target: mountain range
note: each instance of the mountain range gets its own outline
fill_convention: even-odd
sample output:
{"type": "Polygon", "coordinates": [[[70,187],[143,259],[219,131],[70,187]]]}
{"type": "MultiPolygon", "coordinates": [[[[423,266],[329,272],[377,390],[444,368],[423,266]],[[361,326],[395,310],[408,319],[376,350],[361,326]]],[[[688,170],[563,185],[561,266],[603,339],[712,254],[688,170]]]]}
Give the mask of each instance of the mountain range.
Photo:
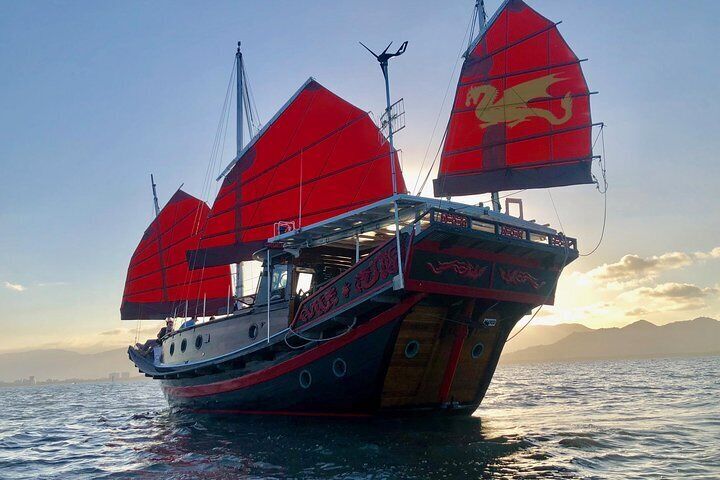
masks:
{"type": "MultiPolygon", "coordinates": [[[[501,358],[501,363],[516,363],[666,356],[720,354],[720,321],[705,317],[676,322],[660,326],[641,320],[620,328],[591,329],[580,324],[531,325],[508,343],[501,358]]],[[[107,378],[111,372],[129,372],[131,376],[137,376],[138,372],[128,359],[125,347],[97,353],[88,354],[58,349],[35,350],[0,354],[0,383],[33,376],[39,381],[50,379],[92,379],[107,378]]]]}
{"type": "Polygon", "coordinates": [[[651,357],[666,356],[720,354],[720,321],[705,316],[691,320],[675,322],[659,326],[644,320],[640,320],[620,328],[591,329],[575,331],[552,343],[532,346],[518,350],[505,352],[501,358],[502,363],[523,363],[532,362],[651,357]]]}

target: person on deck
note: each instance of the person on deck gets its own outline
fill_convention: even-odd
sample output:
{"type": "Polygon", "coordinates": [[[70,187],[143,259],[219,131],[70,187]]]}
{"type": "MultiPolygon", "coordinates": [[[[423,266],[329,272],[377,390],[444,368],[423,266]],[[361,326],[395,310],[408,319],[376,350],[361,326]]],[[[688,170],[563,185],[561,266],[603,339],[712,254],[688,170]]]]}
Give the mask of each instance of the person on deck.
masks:
{"type": "Polygon", "coordinates": [[[152,339],[148,340],[143,344],[137,343],[136,347],[143,355],[147,355],[155,347],[161,345],[164,337],[169,334],[172,333],[173,329],[174,321],[171,319],[166,319],[166,326],[162,327],[158,333],[156,339],[152,339]]]}
{"type": "Polygon", "coordinates": [[[181,325],[180,329],[182,329],[192,327],[197,323],[197,318],[194,316],[189,319],[183,322],[181,325]]]}

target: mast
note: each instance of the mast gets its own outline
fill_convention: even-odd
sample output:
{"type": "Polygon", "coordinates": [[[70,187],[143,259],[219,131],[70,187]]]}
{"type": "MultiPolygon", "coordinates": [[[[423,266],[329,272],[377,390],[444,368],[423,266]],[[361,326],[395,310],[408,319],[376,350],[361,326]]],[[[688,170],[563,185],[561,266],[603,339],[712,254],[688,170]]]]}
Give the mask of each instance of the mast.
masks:
{"type": "Polygon", "coordinates": [[[241,46],[241,42],[237,42],[236,61],[236,118],[236,144],[237,148],[236,152],[236,156],[239,157],[243,146],[243,101],[244,97],[243,90],[243,60],[240,48],[241,46]]]}
{"type": "Polygon", "coordinates": [[[151,174],[151,183],[152,189],[155,214],[156,218],[159,215],[160,211],[158,200],[156,192],[156,183],[155,185],[153,174],[151,174]]]}
{"type": "MultiPolygon", "coordinates": [[[[238,40],[236,54],[236,159],[239,159],[243,145],[243,102],[244,98],[243,89],[243,60],[240,48],[242,43],[238,40]]],[[[238,299],[243,296],[243,288],[242,261],[235,264],[236,270],[236,282],[235,295],[238,299]]]]}
{"type": "Polygon", "coordinates": [[[393,119],[391,114],[392,106],[390,98],[390,93],[388,63],[390,58],[402,55],[406,50],[408,41],[405,41],[395,53],[386,53],[392,43],[391,42],[380,55],[376,54],[361,42],[359,43],[368,50],[379,62],[384,77],[386,98],[386,107],[385,112],[388,129],[389,155],[391,166],[392,185],[394,200],[394,207],[395,233],[397,254],[398,270],[397,282],[394,282],[394,289],[402,289],[404,285],[400,236],[398,204],[396,198],[398,194],[397,187],[396,169],[394,156],[395,152],[393,138],[393,119]]]}
{"type": "MultiPolygon", "coordinates": [[[[476,0],[475,5],[475,13],[477,17],[478,29],[478,36],[482,34],[486,27],[487,18],[484,4],[484,0],[476,0]]],[[[491,194],[491,202],[493,211],[501,212],[501,207],[499,199],[499,192],[493,191],[491,194]]],[[[469,42],[473,42],[474,38],[470,38],[469,42]]]]}

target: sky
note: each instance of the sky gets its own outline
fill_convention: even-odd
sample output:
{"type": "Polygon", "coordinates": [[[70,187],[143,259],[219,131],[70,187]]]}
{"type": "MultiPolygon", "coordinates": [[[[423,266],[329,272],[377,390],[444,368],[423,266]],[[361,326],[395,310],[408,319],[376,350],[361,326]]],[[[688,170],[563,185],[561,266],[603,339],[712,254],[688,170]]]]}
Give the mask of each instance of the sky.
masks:
{"type": "MultiPolygon", "coordinates": [[[[358,41],[380,50],[390,41],[409,41],[407,53],[391,62],[391,95],[405,100],[407,127],[396,136],[407,184],[414,185],[421,165],[432,161],[446,123],[474,2],[414,0],[347,2],[236,1],[13,2],[0,0],[0,253],[0,325],[6,333],[0,351],[44,347],[95,349],[125,345],[133,339],[136,323],[119,321],[119,307],[129,258],[153,215],[149,174],[154,172],[161,204],[182,184],[188,192],[200,196],[238,40],[242,41],[246,67],[261,119],[266,122],[309,76],[366,111],[383,112],[384,94],[380,69],[358,41]]],[[[592,91],[593,121],[606,123],[604,154],[608,169],[607,222],[603,242],[595,253],[568,266],[560,282],[555,306],[543,308],[535,323],[580,322],[594,328],[624,325],[642,318],[658,324],[705,315],[720,318],[720,209],[717,205],[720,139],[720,64],[717,60],[719,2],[528,0],[530,5],[555,22],[580,59],[592,91]]],[[[601,235],[604,199],[592,185],[522,192],[526,216],[578,238],[581,252],[591,251],[601,235]]],[[[234,157],[234,137],[230,133],[223,154],[223,165],[234,157]]],[[[144,321],[142,331],[155,331],[158,325],[144,321]]],[[[487,0],[489,16],[501,1],[487,0]]]]}

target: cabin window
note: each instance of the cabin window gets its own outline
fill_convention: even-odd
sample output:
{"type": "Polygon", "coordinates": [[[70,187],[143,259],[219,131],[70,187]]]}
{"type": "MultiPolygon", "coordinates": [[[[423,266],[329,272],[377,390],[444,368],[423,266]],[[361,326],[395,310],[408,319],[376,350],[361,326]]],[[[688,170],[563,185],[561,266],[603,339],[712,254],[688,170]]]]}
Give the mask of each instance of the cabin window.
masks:
{"type": "Polygon", "coordinates": [[[248,335],[250,339],[254,339],[257,338],[259,330],[258,326],[256,324],[252,324],[249,328],[248,335]]]}
{"type": "Polygon", "coordinates": [[[187,339],[183,339],[180,346],[181,352],[185,352],[185,351],[187,347],[187,339]]]}
{"type": "Polygon", "coordinates": [[[295,293],[297,295],[308,293],[310,292],[312,284],[312,280],[313,276],[312,273],[300,272],[298,275],[296,284],[295,293]]]}
{"type": "Polygon", "coordinates": [[[203,341],[202,335],[198,335],[195,340],[195,346],[198,350],[202,347],[203,341]]]}
{"type": "MultiPolygon", "coordinates": [[[[285,300],[287,296],[288,278],[290,271],[290,265],[274,265],[271,270],[270,297],[271,302],[285,300]]],[[[267,270],[264,270],[258,284],[258,288],[255,301],[255,305],[259,305],[266,304],[268,300],[267,297],[267,270]]]]}
{"type": "Polygon", "coordinates": [[[175,350],[175,346],[174,342],[170,344],[169,351],[170,356],[172,356],[173,355],[175,350]]]}
{"type": "Polygon", "coordinates": [[[288,265],[275,265],[272,270],[271,296],[271,300],[277,300],[284,299],[286,294],[287,281],[288,277],[288,265]]]}

